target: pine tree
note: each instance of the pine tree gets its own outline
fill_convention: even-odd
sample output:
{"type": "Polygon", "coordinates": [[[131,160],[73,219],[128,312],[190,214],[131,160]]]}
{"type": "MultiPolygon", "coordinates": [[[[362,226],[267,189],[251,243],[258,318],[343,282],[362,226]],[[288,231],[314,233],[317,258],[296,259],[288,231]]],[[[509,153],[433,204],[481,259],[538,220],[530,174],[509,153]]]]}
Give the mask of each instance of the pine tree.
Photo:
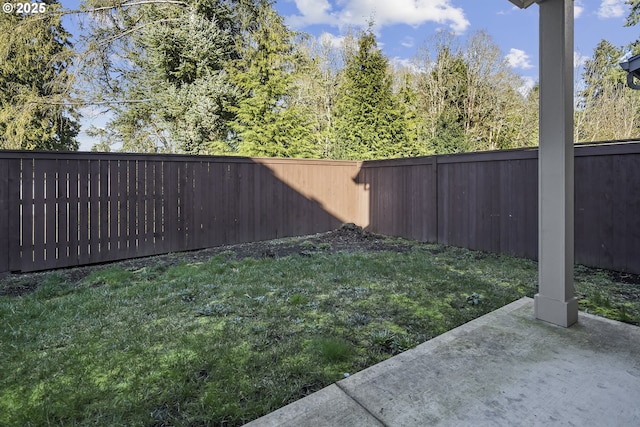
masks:
{"type": "Polygon", "coordinates": [[[70,35],[62,26],[59,14],[54,13],[60,6],[57,1],[50,0],[43,2],[46,6],[44,13],[23,16],[13,13],[0,13],[0,149],[76,150],[78,145],[75,139],[79,131],[78,114],[69,102],[72,80],[69,70],[72,65],[73,48],[70,42],[70,35]]]}
{"type": "Polygon", "coordinates": [[[232,109],[236,115],[233,127],[237,135],[238,152],[243,155],[252,156],[281,157],[318,157],[320,151],[314,141],[309,111],[301,105],[292,103],[292,94],[294,89],[295,75],[299,70],[301,58],[294,50],[293,34],[284,24],[283,20],[274,9],[271,1],[260,0],[255,26],[246,34],[242,57],[234,63],[230,74],[240,93],[240,100],[237,107],[232,109]]]}
{"type": "Polygon", "coordinates": [[[358,51],[347,60],[338,92],[334,113],[335,133],[334,137],[338,158],[349,159],[376,159],[408,155],[409,145],[404,114],[400,105],[392,90],[392,78],[388,71],[388,60],[377,47],[375,37],[370,28],[359,37],[358,51]]]}

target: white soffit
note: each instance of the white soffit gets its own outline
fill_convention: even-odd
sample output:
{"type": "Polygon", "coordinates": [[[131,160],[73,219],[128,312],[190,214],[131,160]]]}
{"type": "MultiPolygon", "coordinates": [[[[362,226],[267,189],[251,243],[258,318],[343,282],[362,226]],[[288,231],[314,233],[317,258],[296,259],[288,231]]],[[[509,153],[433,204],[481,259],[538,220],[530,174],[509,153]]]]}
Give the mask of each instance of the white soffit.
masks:
{"type": "Polygon", "coordinates": [[[517,7],[522,8],[526,8],[528,7],[537,1],[540,1],[538,0],[509,0],[509,1],[517,6],[517,7]]]}

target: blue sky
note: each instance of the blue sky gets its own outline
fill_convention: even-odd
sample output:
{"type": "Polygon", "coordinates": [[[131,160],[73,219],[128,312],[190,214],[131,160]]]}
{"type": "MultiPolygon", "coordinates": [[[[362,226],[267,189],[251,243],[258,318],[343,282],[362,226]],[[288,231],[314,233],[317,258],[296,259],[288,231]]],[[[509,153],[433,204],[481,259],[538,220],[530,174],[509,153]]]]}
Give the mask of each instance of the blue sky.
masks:
{"type": "MultiPolygon", "coordinates": [[[[393,61],[409,61],[433,34],[440,31],[454,32],[464,38],[475,31],[483,30],[492,36],[515,71],[532,83],[538,80],[538,6],[534,5],[522,11],[507,0],[276,0],[275,6],[291,28],[317,36],[327,33],[334,37],[341,36],[347,26],[362,27],[371,17],[376,22],[378,41],[386,55],[393,61]]],[[[577,65],[592,54],[595,47],[603,38],[618,46],[623,46],[639,38],[640,27],[631,28],[623,27],[630,8],[622,0],[575,0],[575,55],[577,65]]]]}
{"type": "MultiPolygon", "coordinates": [[[[276,0],[275,6],[290,27],[319,37],[324,33],[336,39],[342,35],[349,25],[355,28],[364,27],[372,17],[376,24],[375,31],[383,51],[392,61],[401,62],[410,61],[431,36],[441,31],[452,31],[464,38],[476,31],[483,30],[490,34],[515,72],[522,75],[530,86],[538,80],[538,5],[533,5],[525,10],[518,9],[507,0],[276,0]]],[[[616,46],[622,46],[640,38],[640,26],[628,28],[623,26],[629,9],[623,0],[575,0],[575,55],[577,67],[586,58],[593,54],[593,50],[600,40],[606,39],[616,46]]],[[[107,118],[102,115],[93,117],[90,110],[84,109],[83,129],[92,123],[97,126],[103,126],[107,118]]],[[[80,134],[81,150],[89,150],[93,142],[84,134],[80,134]]],[[[61,1],[65,8],[74,9],[78,8],[79,0],[61,1]]],[[[68,28],[74,33],[76,23],[68,22],[68,28]]],[[[581,69],[577,68],[577,78],[581,69]]]]}

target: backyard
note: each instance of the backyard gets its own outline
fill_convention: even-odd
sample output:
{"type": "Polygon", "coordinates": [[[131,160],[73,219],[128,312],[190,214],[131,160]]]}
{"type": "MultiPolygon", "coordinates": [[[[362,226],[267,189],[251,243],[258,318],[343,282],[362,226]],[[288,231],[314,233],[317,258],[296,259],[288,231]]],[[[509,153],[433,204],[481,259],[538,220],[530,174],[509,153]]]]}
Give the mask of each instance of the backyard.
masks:
{"type": "MultiPolygon", "coordinates": [[[[536,293],[538,264],[529,260],[372,234],[350,224],[337,230],[309,236],[252,243],[138,259],[104,265],[8,276],[0,280],[0,345],[3,359],[0,365],[0,425],[200,426],[237,426],[254,419],[515,300],[536,293]]],[[[640,276],[576,266],[575,277],[581,310],[640,326],[640,276]]]]}

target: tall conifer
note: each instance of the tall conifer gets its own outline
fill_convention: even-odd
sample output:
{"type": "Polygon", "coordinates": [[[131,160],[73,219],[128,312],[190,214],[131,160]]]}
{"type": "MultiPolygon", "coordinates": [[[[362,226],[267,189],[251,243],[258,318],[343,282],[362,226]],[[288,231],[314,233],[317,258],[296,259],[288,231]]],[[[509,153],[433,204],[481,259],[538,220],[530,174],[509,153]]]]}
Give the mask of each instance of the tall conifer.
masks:
{"type": "MultiPolygon", "coordinates": [[[[69,70],[72,65],[73,52],[69,34],[62,26],[59,14],[54,13],[60,6],[57,1],[48,0],[43,3],[42,13],[22,15],[15,13],[0,13],[0,149],[76,150],[78,145],[75,139],[79,130],[77,111],[68,103],[73,82],[69,70]]],[[[37,3],[30,3],[35,7],[37,3]]]]}
{"type": "Polygon", "coordinates": [[[295,74],[302,59],[294,50],[293,34],[284,24],[282,17],[277,14],[270,0],[260,0],[255,27],[246,34],[242,57],[234,63],[230,74],[240,93],[241,98],[237,107],[233,109],[236,115],[233,127],[237,135],[238,152],[242,155],[274,157],[316,157],[320,152],[314,141],[308,110],[291,102],[295,74]]]}
{"type": "Polygon", "coordinates": [[[336,157],[346,159],[377,159],[407,155],[408,139],[404,114],[401,107],[392,90],[392,78],[388,71],[388,60],[377,47],[375,37],[370,28],[360,36],[357,52],[346,61],[334,111],[336,157]]]}

